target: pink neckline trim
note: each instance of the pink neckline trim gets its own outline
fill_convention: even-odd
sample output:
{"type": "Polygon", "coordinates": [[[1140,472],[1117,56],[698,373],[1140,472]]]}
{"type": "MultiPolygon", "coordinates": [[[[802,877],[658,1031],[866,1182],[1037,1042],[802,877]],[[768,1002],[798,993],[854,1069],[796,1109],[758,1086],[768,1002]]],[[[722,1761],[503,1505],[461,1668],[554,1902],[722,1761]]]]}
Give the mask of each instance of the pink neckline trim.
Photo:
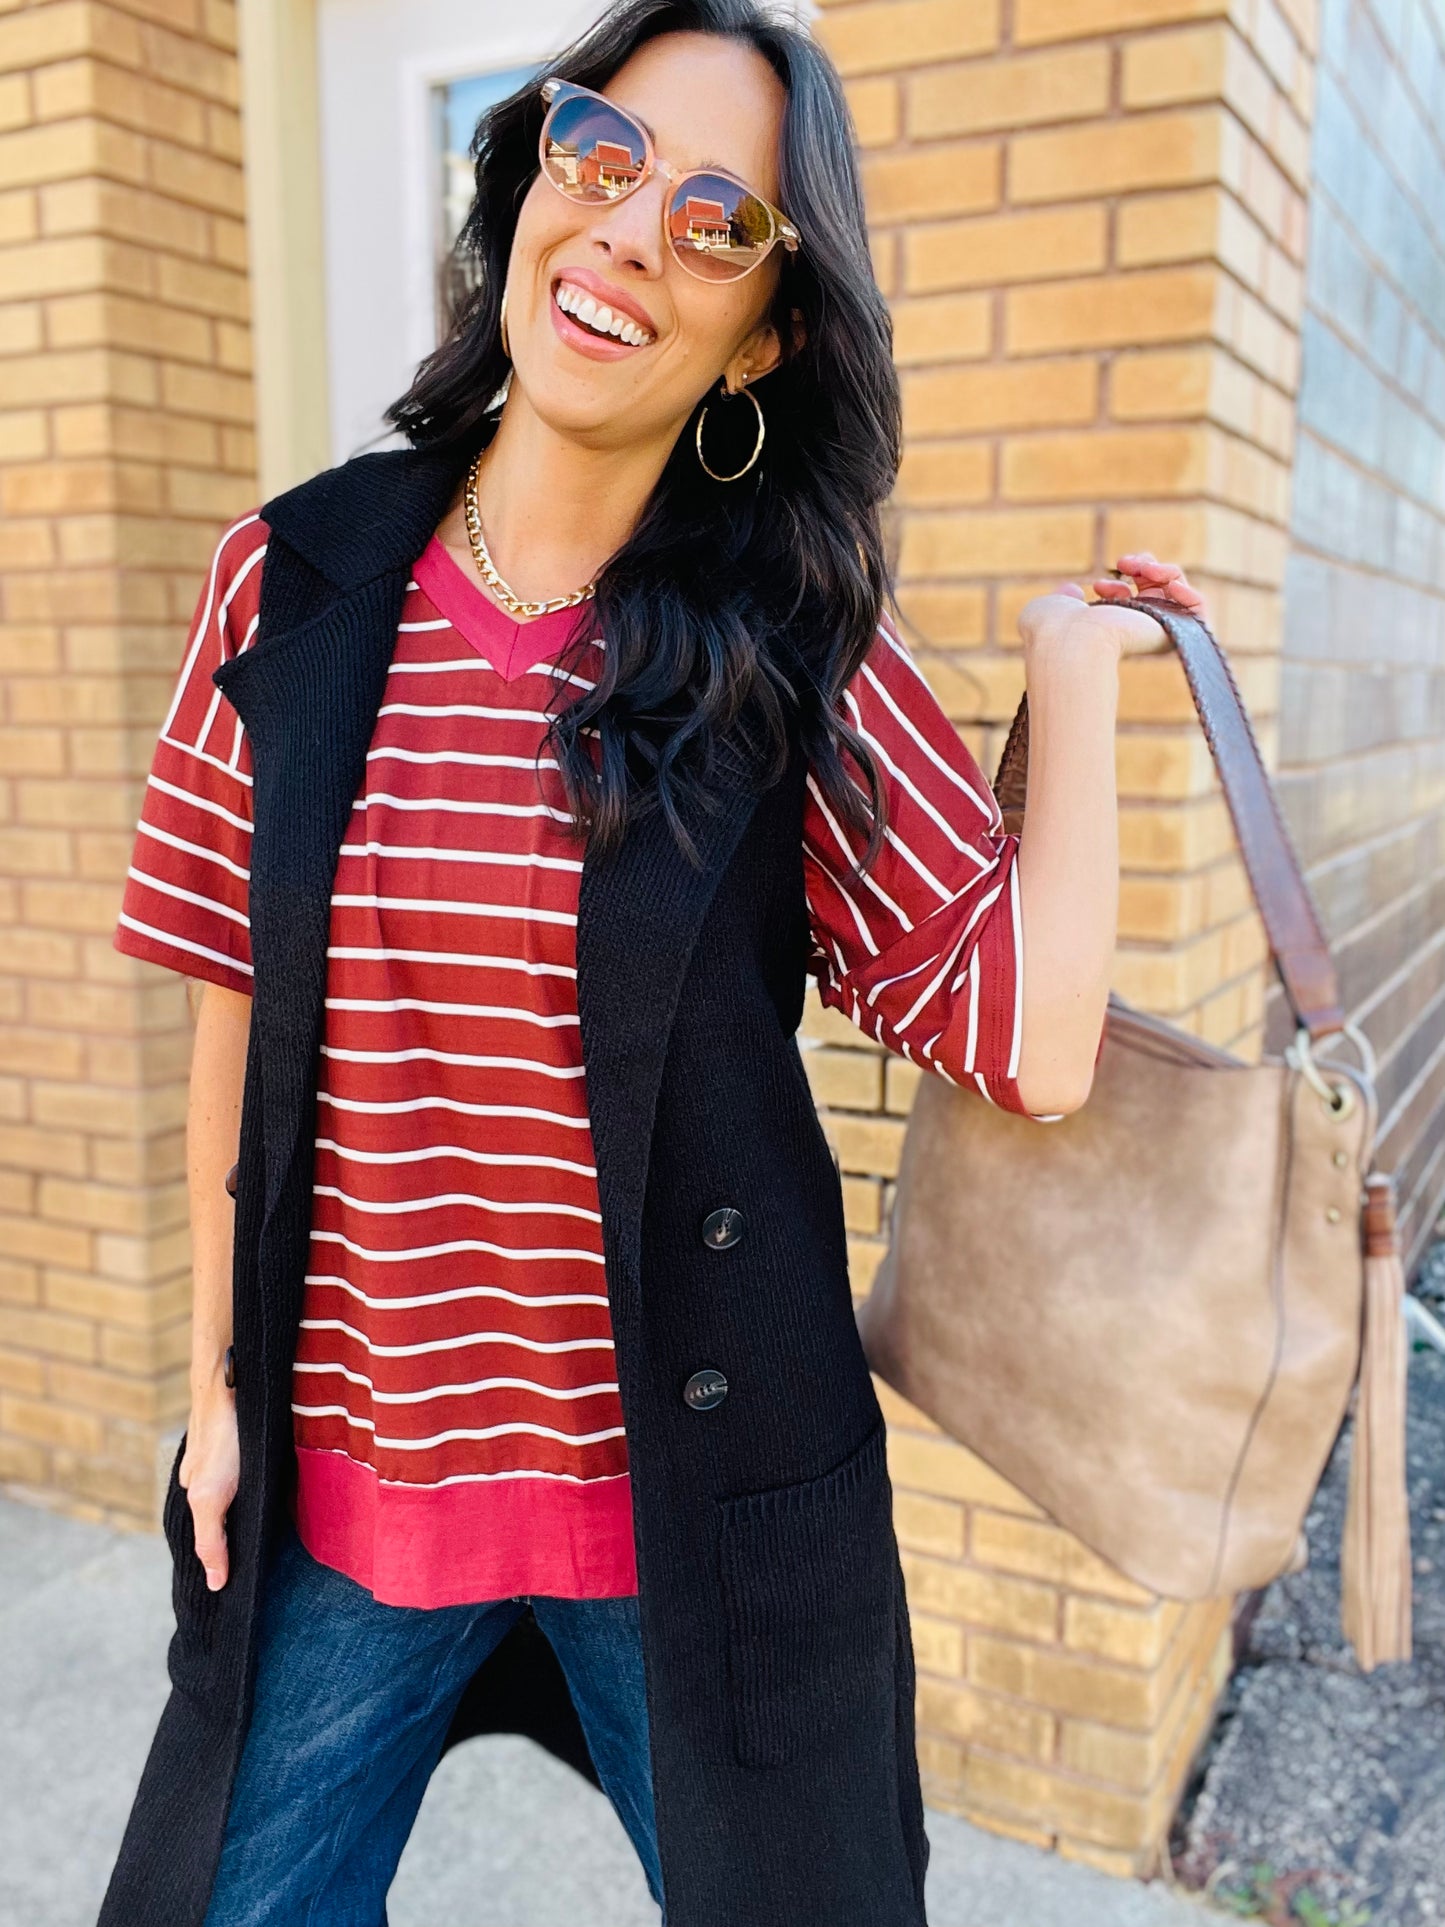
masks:
{"type": "Polygon", "coordinates": [[[414,580],[435,607],[504,680],[512,680],[559,653],[574,633],[579,614],[577,609],[560,610],[524,623],[515,622],[470,579],[435,534],[414,567],[414,580]]]}

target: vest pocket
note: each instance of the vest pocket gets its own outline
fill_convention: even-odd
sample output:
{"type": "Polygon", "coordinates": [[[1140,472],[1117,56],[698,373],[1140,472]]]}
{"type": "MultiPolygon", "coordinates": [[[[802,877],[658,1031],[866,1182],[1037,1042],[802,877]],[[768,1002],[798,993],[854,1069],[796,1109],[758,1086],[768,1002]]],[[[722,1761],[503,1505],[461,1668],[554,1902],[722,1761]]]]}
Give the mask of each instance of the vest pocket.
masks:
{"type": "Polygon", "coordinates": [[[173,1684],[184,1689],[191,1687],[196,1666],[203,1666],[210,1647],[210,1631],[220,1597],[206,1586],[205,1571],[195,1553],[194,1528],[187,1491],[179,1484],[179,1470],[186,1444],[184,1435],[174,1458],[167,1485],[162,1514],[163,1535],[172,1559],[172,1598],[177,1627],[168,1659],[173,1684]]]}
{"type": "Polygon", "coordinates": [[[732,1720],[737,1757],[745,1767],[781,1767],[804,1758],[849,1719],[875,1719],[891,1730],[894,1691],[896,1544],[882,1422],[837,1468],[818,1478],[721,1502],[720,1550],[732,1720]]]}

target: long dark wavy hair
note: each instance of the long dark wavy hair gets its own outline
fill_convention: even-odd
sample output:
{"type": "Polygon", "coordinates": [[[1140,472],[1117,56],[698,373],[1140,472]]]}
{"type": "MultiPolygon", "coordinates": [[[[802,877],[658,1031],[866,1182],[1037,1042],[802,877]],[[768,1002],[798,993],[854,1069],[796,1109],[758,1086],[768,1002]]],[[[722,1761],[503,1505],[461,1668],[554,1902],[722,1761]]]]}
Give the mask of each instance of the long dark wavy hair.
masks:
{"type": "MultiPolygon", "coordinates": [[[[881,842],[885,802],[875,760],[840,709],[841,694],[874,640],[888,581],[881,511],[897,477],[902,423],[889,316],[872,271],[849,113],[833,64],[808,36],[747,0],[622,0],[545,70],[600,91],[640,46],[668,32],[703,32],[747,42],[773,66],[787,92],[781,132],[780,202],[802,237],[797,253],[785,253],[772,312],[785,359],[757,388],[768,426],[759,465],[740,483],[717,484],[698,465],[690,418],[635,529],[599,575],[594,614],[568,646],[579,653],[599,628],[607,643],[599,682],[554,715],[549,737],[577,823],[605,849],[615,847],[635,813],[660,807],[683,848],[692,849],[684,818],[710,803],[724,762],[740,753],[761,786],[778,780],[795,744],[836,816],[866,840],[860,861],[870,863],[881,842]]],[[[509,374],[498,318],[519,208],[538,168],[542,73],[484,115],[472,143],[477,193],[457,246],[469,257],[474,288],[459,304],[451,331],[386,417],[415,445],[479,448],[495,427],[494,398],[509,374]]],[[[724,453],[710,458],[724,472],[737,465],[724,453]]]]}

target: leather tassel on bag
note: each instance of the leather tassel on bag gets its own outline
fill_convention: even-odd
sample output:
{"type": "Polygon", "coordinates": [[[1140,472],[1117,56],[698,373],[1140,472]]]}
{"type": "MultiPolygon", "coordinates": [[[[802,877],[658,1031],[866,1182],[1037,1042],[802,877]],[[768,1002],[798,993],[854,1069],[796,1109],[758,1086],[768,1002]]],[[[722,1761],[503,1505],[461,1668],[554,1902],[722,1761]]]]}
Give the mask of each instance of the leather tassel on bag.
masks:
{"type": "Polygon", "coordinates": [[[1366,1181],[1363,1337],[1342,1551],[1342,1623],[1363,1671],[1389,1661],[1409,1660],[1412,1650],[1412,1585],[1406,1449],[1407,1344],[1403,1308],[1405,1283],[1396,1223],[1393,1183],[1377,1173],[1366,1181]]]}

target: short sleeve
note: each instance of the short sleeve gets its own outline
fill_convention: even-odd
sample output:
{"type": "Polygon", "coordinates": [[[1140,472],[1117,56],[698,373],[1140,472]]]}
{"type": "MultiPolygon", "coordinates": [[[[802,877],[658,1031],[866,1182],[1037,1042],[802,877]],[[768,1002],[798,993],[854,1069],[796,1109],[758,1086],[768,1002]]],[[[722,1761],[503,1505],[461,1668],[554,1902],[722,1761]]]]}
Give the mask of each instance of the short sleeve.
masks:
{"type": "Polygon", "coordinates": [[[886,623],[843,695],[844,712],[878,763],[886,804],[886,840],[873,866],[860,877],[851,869],[865,842],[840,822],[814,778],[810,778],[805,817],[805,868],[819,996],[886,1047],[1012,1111],[1027,1114],[1016,1087],[1022,1026],[1022,924],[1017,870],[1018,838],[1006,834],[993,792],[900,639],[886,623]]]}
{"type": "Polygon", "coordinates": [[[248,904],[252,810],[252,779],[249,747],[239,718],[211,680],[215,669],[250,647],[256,632],[267,529],[257,514],[235,523],[219,543],[197,603],[175,689],[154,750],[114,943],[120,951],[248,995],[252,986],[248,904]]]}

